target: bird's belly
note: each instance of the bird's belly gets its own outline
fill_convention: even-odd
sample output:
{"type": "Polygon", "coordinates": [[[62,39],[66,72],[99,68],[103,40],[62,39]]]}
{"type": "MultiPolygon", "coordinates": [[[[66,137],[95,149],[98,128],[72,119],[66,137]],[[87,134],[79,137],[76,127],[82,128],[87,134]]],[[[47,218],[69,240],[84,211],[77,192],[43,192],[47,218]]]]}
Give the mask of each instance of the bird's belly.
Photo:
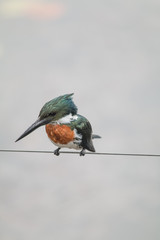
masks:
{"type": "Polygon", "coordinates": [[[51,124],[47,124],[46,127],[46,132],[49,138],[56,146],[61,147],[65,147],[70,148],[79,149],[81,148],[80,144],[81,140],[77,138],[75,131],[70,128],[69,126],[65,125],[58,125],[60,124],[55,125],[51,124]]]}

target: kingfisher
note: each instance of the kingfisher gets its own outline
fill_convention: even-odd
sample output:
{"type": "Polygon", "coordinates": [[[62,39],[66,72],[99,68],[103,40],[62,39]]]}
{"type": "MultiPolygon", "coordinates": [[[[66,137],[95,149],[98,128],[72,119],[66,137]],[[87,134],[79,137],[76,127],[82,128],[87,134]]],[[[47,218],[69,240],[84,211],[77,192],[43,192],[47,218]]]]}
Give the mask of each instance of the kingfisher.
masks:
{"type": "Polygon", "coordinates": [[[45,104],[40,111],[38,118],[16,141],[16,142],[23,138],[41,126],[45,125],[45,129],[47,134],[49,138],[52,142],[54,144],[58,147],[53,153],[58,156],[60,154],[59,150],[62,148],[69,148],[73,149],[80,150],[80,156],[84,156],[86,150],[93,152],[95,152],[95,150],[92,139],[97,138],[101,138],[100,136],[92,133],[92,128],[90,122],[83,116],[77,113],[78,110],[72,99],[73,93],[69,94],[66,94],[53,99],[45,104]]]}

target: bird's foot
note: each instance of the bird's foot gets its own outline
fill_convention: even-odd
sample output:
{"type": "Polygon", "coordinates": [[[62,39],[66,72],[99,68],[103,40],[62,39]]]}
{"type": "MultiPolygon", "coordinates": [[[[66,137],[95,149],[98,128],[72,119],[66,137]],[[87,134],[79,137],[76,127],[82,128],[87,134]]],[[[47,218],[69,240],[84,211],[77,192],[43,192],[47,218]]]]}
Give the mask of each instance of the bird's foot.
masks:
{"type": "Polygon", "coordinates": [[[58,156],[60,155],[60,151],[59,153],[60,148],[57,148],[54,152],[55,155],[58,156]]]}
{"type": "Polygon", "coordinates": [[[80,156],[85,156],[85,149],[81,149],[83,150],[80,152],[80,156]]]}

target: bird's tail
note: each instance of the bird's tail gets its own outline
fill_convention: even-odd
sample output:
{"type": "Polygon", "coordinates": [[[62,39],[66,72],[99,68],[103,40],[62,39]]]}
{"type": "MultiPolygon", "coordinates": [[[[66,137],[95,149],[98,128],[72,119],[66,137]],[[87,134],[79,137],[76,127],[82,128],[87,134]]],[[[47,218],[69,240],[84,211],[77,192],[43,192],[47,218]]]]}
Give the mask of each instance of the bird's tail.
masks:
{"type": "Polygon", "coordinates": [[[101,138],[101,136],[94,134],[92,134],[92,139],[101,138]]]}

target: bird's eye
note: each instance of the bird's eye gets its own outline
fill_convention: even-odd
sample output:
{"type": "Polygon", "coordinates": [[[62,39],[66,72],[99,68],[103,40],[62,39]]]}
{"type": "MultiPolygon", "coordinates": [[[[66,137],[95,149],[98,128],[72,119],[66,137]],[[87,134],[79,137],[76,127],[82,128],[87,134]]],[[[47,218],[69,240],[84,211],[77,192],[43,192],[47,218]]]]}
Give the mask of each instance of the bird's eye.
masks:
{"type": "Polygon", "coordinates": [[[48,113],[47,116],[47,117],[52,116],[53,117],[57,114],[54,112],[50,112],[52,113],[48,113]]]}

